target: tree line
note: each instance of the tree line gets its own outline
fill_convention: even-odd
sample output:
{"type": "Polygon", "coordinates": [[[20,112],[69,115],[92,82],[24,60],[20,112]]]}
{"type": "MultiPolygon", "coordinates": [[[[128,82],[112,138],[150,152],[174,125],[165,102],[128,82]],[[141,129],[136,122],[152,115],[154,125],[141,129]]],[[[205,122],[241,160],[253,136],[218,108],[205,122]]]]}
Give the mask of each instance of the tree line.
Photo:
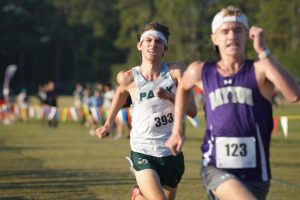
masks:
{"type": "MultiPolygon", "coordinates": [[[[300,0],[285,1],[279,0],[179,0],[2,0],[0,4],[0,88],[2,86],[5,67],[10,64],[16,64],[18,69],[12,83],[12,87],[18,88],[27,87],[31,93],[35,92],[38,84],[52,80],[58,85],[61,93],[69,94],[78,82],[113,81],[117,72],[122,69],[128,69],[140,63],[140,58],[136,48],[136,35],[139,28],[150,21],[158,21],[170,27],[169,48],[164,60],[181,60],[187,64],[196,59],[208,60],[217,59],[210,40],[211,22],[214,14],[223,7],[229,5],[239,6],[248,17],[250,25],[262,26],[265,30],[266,42],[273,54],[300,80],[300,68],[298,67],[300,51],[300,0]]],[[[257,58],[249,42],[246,54],[251,58],[257,58]]]]}

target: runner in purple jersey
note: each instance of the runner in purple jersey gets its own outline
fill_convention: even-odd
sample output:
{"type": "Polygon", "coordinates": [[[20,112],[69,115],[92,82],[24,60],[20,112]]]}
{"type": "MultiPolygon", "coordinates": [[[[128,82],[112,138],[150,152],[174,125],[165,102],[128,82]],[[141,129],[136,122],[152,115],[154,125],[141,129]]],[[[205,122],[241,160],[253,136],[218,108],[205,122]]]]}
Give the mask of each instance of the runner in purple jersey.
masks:
{"type": "Polygon", "coordinates": [[[206,128],[202,146],[202,168],[201,177],[210,199],[265,199],[269,189],[271,176],[269,162],[269,148],[271,132],[273,127],[271,102],[273,89],[277,87],[286,99],[292,103],[300,100],[300,88],[296,81],[287,71],[271,54],[264,41],[264,32],[262,28],[254,26],[249,28],[247,17],[236,7],[228,6],[217,13],[212,22],[212,42],[220,56],[220,60],[213,62],[196,61],[190,64],[187,70],[184,74],[183,81],[179,84],[176,95],[175,112],[175,118],[172,135],[166,144],[175,156],[180,151],[184,142],[183,121],[187,106],[186,95],[195,86],[199,86],[205,93],[204,108],[206,123],[206,128]],[[259,55],[256,61],[247,60],[245,54],[246,44],[249,38],[252,43],[253,49],[259,55]]]}

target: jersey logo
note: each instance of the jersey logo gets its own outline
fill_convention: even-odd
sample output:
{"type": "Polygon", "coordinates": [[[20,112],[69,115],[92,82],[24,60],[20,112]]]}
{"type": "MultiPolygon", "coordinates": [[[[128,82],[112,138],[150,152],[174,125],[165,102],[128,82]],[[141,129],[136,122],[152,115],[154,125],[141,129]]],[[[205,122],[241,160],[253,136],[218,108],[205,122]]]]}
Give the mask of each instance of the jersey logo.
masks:
{"type": "Polygon", "coordinates": [[[239,86],[235,87],[228,86],[228,87],[219,88],[209,93],[209,97],[211,105],[211,109],[214,110],[218,107],[225,104],[231,103],[246,104],[250,106],[252,106],[254,105],[253,101],[252,90],[248,88],[242,87],[239,86]]]}
{"type": "Polygon", "coordinates": [[[225,78],[224,83],[224,85],[231,85],[232,83],[232,79],[228,79],[226,80],[225,78]]]}
{"type": "MultiPolygon", "coordinates": [[[[155,96],[153,90],[148,90],[150,91],[143,92],[142,91],[139,95],[140,102],[141,101],[144,99],[150,99],[154,97],[155,96]]],[[[168,87],[166,87],[164,88],[170,92],[172,92],[173,85],[172,85],[168,87]]]]}
{"type": "Polygon", "coordinates": [[[139,158],[138,159],[138,164],[148,164],[148,160],[147,159],[139,158]]]}

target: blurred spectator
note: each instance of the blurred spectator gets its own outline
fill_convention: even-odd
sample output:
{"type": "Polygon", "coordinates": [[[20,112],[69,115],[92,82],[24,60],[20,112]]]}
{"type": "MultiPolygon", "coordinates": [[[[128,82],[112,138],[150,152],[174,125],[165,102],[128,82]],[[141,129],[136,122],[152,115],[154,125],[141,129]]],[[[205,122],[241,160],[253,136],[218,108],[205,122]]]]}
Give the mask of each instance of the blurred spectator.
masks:
{"type": "Polygon", "coordinates": [[[3,103],[1,107],[2,113],[2,121],[4,125],[9,125],[14,122],[16,118],[14,112],[15,111],[14,109],[15,99],[13,94],[13,90],[11,89],[7,89],[5,94],[3,96],[3,100],[0,101],[3,103]]]}
{"type": "Polygon", "coordinates": [[[91,96],[89,90],[85,88],[84,90],[83,88],[83,92],[82,103],[84,105],[88,105],[90,97],[91,96]]]}
{"type": "Polygon", "coordinates": [[[5,104],[4,97],[1,91],[3,90],[0,90],[0,122],[2,123],[4,119],[5,112],[4,108],[5,104]]]}
{"type": "Polygon", "coordinates": [[[56,107],[57,105],[57,94],[55,90],[55,83],[53,81],[49,81],[47,85],[46,100],[46,104],[52,106],[56,107]]]}
{"type": "Polygon", "coordinates": [[[111,106],[112,100],[115,94],[115,90],[113,88],[112,90],[111,84],[108,83],[104,85],[103,103],[103,108],[107,110],[109,110],[109,109],[111,106]]]}
{"type": "Polygon", "coordinates": [[[85,85],[85,89],[88,93],[88,97],[92,96],[93,94],[93,85],[91,83],[87,82],[85,85]]]}
{"type": "Polygon", "coordinates": [[[20,93],[17,96],[17,109],[16,107],[17,111],[17,115],[21,118],[22,121],[28,121],[28,117],[29,101],[29,97],[25,88],[22,88],[20,93]]]}
{"type": "Polygon", "coordinates": [[[77,83],[75,89],[73,93],[74,101],[74,105],[77,109],[81,108],[82,104],[83,96],[83,87],[82,85],[78,83],[78,85],[77,83]]]}
{"type": "MultiPolygon", "coordinates": [[[[113,88],[112,90],[111,84],[108,83],[104,85],[103,105],[103,109],[108,113],[111,107],[112,101],[115,94],[115,90],[113,88]]],[[[115,134],[114,139],[116,139],[117,140],[122,138],[123,136],[123,125],[121,120],[117,117],[115,119],[115,124],[114,128],[115,130],[115,134]]],[[[121,112],[120,110],[119,112],[121,112]]]]}
{"type": "Polygon", "coordinates": [[[51,127],[57,127],[58,123],[57,108],[57,92],[55,90],[55,83],[53,81],[49,81],[47,85],[47,91],[46,93],[47,97],[45,103],[46,105],[50,106],[50,112],[48,116],[48,125],[51,127]]]}
{"type": "Polygon", "coordinates": [[[39,99],[40,103],[40,105],[44,105],[46,101],[47,97],[47,93],[46,95],[47,89],[45,84],[40,84],[38,87],[37,98],[39,99]]]}
{"type": "Polygon", "coordinates": [[[95,85],[95,88],[93,89],[97,89],[99,92],[100,106],[101,107],[102,107],[104,99],[104,87],[103,83],[99,81],[99,83],[98,81],[95,85]]]}
{"type": "Polygon", "coordinates": [[[101,102],[102,102],[100,96],[100,92],[96,89],[95,88],[93,95],[90,97],[88,102],[89,110],[90,115],[88,120],[89,120],[90,129],[89,134],[93,136],[94,134],[95,136],[95,130],[97,127],[97,126],[101,119],[100,113],[99,108],[100,110],[101,102]]]}

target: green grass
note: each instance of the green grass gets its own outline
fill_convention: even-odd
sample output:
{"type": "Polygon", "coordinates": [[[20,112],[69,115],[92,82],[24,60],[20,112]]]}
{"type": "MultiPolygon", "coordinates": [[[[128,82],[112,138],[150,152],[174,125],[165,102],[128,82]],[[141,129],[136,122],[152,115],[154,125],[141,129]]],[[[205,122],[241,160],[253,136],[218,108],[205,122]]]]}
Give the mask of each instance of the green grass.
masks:
{"type": "MultiPolygon", "coordinates": [[[[123,200],[130,199],[130,188],[136,182],[128,167],[127,162],[124,158],[130,151],[128,138],[116,141],[111,138],[100,140],[88,134],[88,130],[82,125],[74,123],[59,124],[58,129],[50,129],[39,122],[19,123],[8,126],[0,125],[0,199],[82,199],[123,200]]],[[[273,175],[272,184],[268,199],[276,200],[295,199],[300,199],[300,119],[289,120],[289,137],[285,139],[279,126],[276,138],[272,137],[271,150],[271,163],[273,175]]],[[[197,129],[187,125],[187,138],[184,148],[186,170],[178,190],[177,199],[208,199],[203,189],[199,175],[201,154],[200,147],[204,127],[197,129]]],[[[275,115],[295,115],[300,113],[300,105],[285,105],[273,111],[275,115]]],[[[203,125],[203,118],[200,123],[203,125]]]]}

